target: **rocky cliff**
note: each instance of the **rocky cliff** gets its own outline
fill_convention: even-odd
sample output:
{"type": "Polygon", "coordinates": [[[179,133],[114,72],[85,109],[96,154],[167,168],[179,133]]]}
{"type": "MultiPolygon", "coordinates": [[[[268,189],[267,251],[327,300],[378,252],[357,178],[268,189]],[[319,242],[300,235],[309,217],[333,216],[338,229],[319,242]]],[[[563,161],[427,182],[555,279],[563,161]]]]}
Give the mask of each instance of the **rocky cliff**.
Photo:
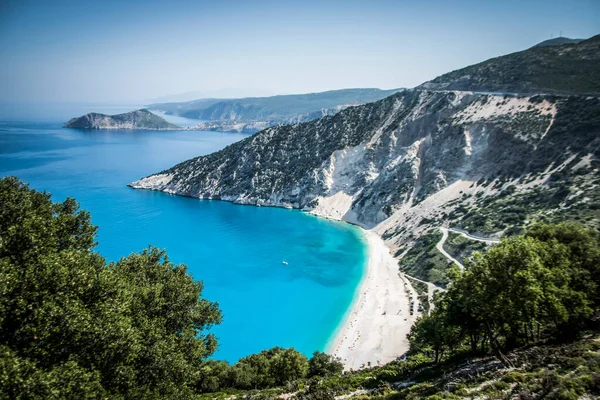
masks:
{"type": "Polygon", "coordinates": [[[219,199],[246,204],[300,208],[317,214],[374,228],[384,236],[392,248],[399,248],[430,229],[449,221],[458,226],[465,225],[474,231],[500,233],[511,227],[522,225],[539,213],[545,213],[546,218],[564,214],[577,205],[587,210],[586,205],[596,207],[598,203],[598,157],[600,153],[600,102],[597,98],[545,96],[509,96],[413,90],[400,93],[375,103],[347,109],[333,116],[307,123],[269,128],[213,154],[186,161],[170,169],[132,183],[131,187],[156,190],[199,198],[219,199]],[[492,208],[509,193],[511,199],[529,195],[528,209],[515,216],[513,211],[499,212],[485,221],[473,220],[477,209],[492,208]],[[556,195],[556,201],[548,203],[542,192],[556,195]],[[556,194],[555,181],[561,184],[560,193],[556,194]]]}
{"type": "MultiPolygon", "coordinates": [[[[372,228],[384,238],[395,256],[400,257],[405,271],[422,279],[442,285],[447,281],[448,262],[434,250],[443,225],[496,237],[518,233],[526,226],[536,221],[575,220],[600,229],[600,98],[587,95],[551,95],[497,94],[468,91],[415,89],[401,92],[376,102],[345,109],[334,115],[305,123],[271,127],[213,154],[192,159],[130,184],[134,188],[157,190],[196,198],[219,199],[244,204],[298,208],[315,214],[372,228]]],[[[595,87],[594,72],[587,71],[588,79],[580,77],[577,85],[587,94],[595,87]]],[[[598,49],[593,38],[585,51],[589,60],[597,60],[598,49]]],[[[561,51],[576,52],[585,50],[568,50],[581,44],[554,46],[561,51]]],[[[488,92],[495,86],[477,86],[479,81],[473,81],[477,89],[488,92]]]]}
{"type": "Polygon", "coordinates": [[[160,130],[181,129],[181,128],[152,113],[146,109],[142,109],[112,116],[98,113],[91,113],[70,120],[63,126],[67,128],[94,129],[130,129],[153,130],[160,130]]]}

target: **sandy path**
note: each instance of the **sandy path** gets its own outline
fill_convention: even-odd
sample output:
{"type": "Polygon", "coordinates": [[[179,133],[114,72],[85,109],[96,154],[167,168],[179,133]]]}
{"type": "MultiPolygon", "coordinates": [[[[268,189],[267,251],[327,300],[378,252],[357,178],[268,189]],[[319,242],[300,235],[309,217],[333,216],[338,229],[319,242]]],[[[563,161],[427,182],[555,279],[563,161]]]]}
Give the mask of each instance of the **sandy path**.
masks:
{"type": "Polygon", "coordinates": [[[373,365],[381,365],[393,360],[407,351],[409,346],[406,336],[409,332],[410,328],[417,316],[417,305],[415,296],[415,313],[411,317],[408,291],[412,293],[410,286],[400,275],[397,261],[393,258],[384,242],[378,235],[371,231],[364,231],[369,247],[369,255],[367,275],[362,282],[349,314],[328,349],[328,353],[341,358],[347,369],[357,369],[368,366],[369,362],[373,365]]]}

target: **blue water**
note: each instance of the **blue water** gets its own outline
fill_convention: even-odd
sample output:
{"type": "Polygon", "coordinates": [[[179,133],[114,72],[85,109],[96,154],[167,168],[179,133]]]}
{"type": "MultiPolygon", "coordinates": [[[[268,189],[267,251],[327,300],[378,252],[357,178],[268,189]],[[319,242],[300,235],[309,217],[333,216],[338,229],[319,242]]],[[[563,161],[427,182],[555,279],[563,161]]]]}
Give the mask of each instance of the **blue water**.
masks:
{"type": "Polygon", "coordinates": [[[109,260],[116,260],[151,244],[166,249],[172,261],[186,264],[195,278],[205,282],[204,296],[219,303],[224,315],[224,323],[212,330],[219,337],[219,349],[215,357],[233,362],[241,357],[275,346],[292,346],[308,355],[314,351],[324,349],[350,304],[363,272],[365,261],[365,246],[361,233],[354,227],[313,217],[298,211],[263,207],[240,206],[218,201],[203,201],[155,192],[134,190],[126,187],[127,183],[195,156],[210,153],[246,136],[241,134],[212,132],[170,131],[161,132],[101,131],[89,132],[61,128],[62,116],[40,120],[0,121],[0,176],[15,175],[37,189],[49,191],[55,200],[74,197],[92,214],[92,220],[99,228],[97,249],[109,260]]]}

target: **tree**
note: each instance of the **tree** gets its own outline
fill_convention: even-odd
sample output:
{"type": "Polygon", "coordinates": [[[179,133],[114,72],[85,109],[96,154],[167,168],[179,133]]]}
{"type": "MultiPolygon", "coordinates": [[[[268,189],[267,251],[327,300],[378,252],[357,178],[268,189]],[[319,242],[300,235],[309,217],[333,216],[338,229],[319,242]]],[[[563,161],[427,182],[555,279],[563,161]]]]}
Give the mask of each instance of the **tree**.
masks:
{"type": "Polygon", "coordinates": [[[236,379],[239,383],[238,388],[245,389],[258,389],[271,387],[275,385],[275,378],[270,374],[271,366],[271,358],[282,349],[276,346],[275,348],[268,350],[264,350],[260,353],[251,355],[241,359],[234,365],[234,369],[236,372],[236,379]]]}
{"type": "Polygon", "coordinates": [[[79,394],[90,391],[132,397],[190,396],[197,381],[202,361],[216,350],[216,339],[205,330],[220,321],[221,315],[217,305],[202,298],[202,284],[193,280],[187,273],[185,266],[171,264],[164,251],[150,248],[107,265],[102,257],[94,251],[96,227],[91,224],[89,213],[80,210],[74,199],[68,199],[61,203],[52,203],[50,195],[32,190],[15,178],[0,179],[0,350],[0,392],[21,390],[20,396],[82,398],[79,394]]]}
{"type": "Polygon", "coordinates": [[[246,357],[239,360],[231,369],[231,386],[240,389],[262,389],[277,386],[281,386],[294,381],[305,378],[308,370],[308,360],[304,355],[292,348],[287,348],[275,347],[246,357]]]}
{"type": "Polygon", "coordinates": [[[308,370],[308,360],[303,354],[292,348],[282,349],[275,354],[271,360],[269,370],[270,374],[275,380],[275,384],[282,385],[300,379],[305,378],[308,370]]]}
{"type": "Polygon", "coordinates": [[[451,351],[461,342],[462,338],[461,331],[458,325],[453,324],[447,310],[447,302],[443,299],[436,301],[436,306],[431,313],[420,318],[411,329],[409,334],[410,348],[412,352],[432,352],[435,364],[439,362],[447,350],[451,351]]]}
{"type": "Polygon", "coordinates": [[[573,224],[536,225],[523,236],[506,239],[483,255],[476,254],[467,270],[455,276],[446,293],[436,300],[436,308],[431,315],[420,320],[411,330],[411,351],[435,351],[435,358],[447,348],[451,349],[455,339],[461,341],[468,338],[472,351],[489,347],[502,363],[510,367],[511,362],[504,354],[505,350],[541,339],[542,335],[553,336],[564,335],[564,331],[577,335],[599,305],[597,299],[600,242],[598,233],[573,224]]]}
{"type": "Polygon", "coordinates": [[[199,372],[199,376],[195,388],[198,393],[218,392],[221,388],[225,387],[232,386],[231,377],[232,369],[228,363],[224,361],[208,360],[204,362],[204,363],[199,372]]]}
{"type": "Polygon", "coordinates": [[[317,376],[322,377],[335,375],[339,375],[343,372],[344,366],[339,357],[334,357],[323,352],[315,351],[312,356],[308,363],[308,378],[317,376]]]}
{"type": "Polygon", "coordinates": [[[600,305],[600,233],[592,229],[586,228],[580,224],[569,222],[564,222],[559,224],[538,224],[529,229],[525,236],[533,238],[553,246],[562,245],[566,249],[570,265],[570,277],[571,281],[570,286],[574,289],[585,293],[596,307],[600,305]]]}
{"type": "Polygon", "coordinates": [[[465,273],[455,290],[468,290],[465,306],[473,318],[481,322],[482,328],[495,355],[506,365],[510,365],[510,361],[504,356],[500,341],[503,336],[506,340],[507,347],[513,347],[521,336],[539,326],[543,326],[548,322],[567,319],[563,295],[568,289],[568,275],[563,271],[568,262],[561,249],[552,249],[532,238],[516,237],[505,240],[493,248],[485,256],[477,255],[473,264],[465,273]],[[554,263],[550,266],[546,261],[552,257],[554,263]]]}

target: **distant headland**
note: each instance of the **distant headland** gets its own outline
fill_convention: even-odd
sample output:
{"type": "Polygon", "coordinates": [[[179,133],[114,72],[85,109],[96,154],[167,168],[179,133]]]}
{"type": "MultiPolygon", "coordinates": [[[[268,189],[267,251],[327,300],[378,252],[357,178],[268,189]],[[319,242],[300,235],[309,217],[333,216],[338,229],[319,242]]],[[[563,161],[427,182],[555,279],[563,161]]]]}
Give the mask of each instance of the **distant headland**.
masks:
{"type": "Polygon", "coordinates": [[[70,119],[63,127],[67,128],[96,129],[129,129],[152,130],[172,130],[181,129],[180,127],[167,121],[163,118],[152,113],[146,109],[141,109],[126,113],[114,115],[109,115],[98,113],[89,113],[77,118],[70,119]]]}

